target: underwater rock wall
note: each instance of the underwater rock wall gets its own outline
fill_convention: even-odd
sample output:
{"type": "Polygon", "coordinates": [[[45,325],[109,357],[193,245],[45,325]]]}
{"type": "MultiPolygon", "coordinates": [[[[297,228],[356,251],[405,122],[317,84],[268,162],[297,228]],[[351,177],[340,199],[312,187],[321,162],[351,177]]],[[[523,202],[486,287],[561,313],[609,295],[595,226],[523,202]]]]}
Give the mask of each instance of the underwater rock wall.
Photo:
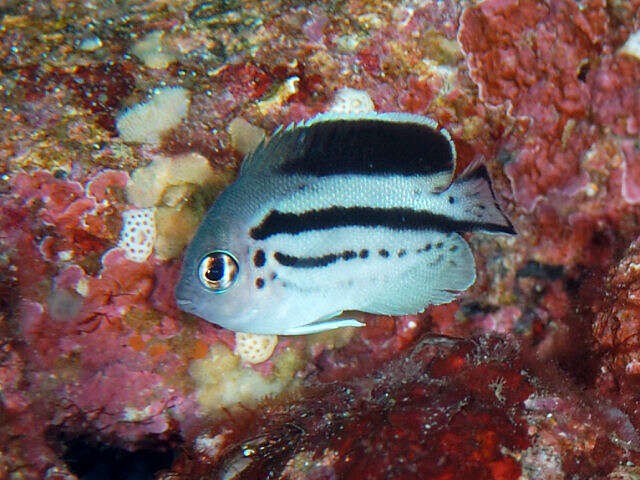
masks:
{"type": "MultiPolygon", "coordinates": [[[[36,1],[3,3],[0,37],[0,479],[96,479],[77,462],[79,444],[91,445],[96,459],[110,451],[165,452],[170,462],[149,467],[148,478],[263,478],[321,479],[346,478],[634,478],[639,475],[640,311],[638,301],[640,213],[640,62],[635,45],[640,25],[640,1],[375,1],[315,2],[188,1],[109,3],[36,1]],[[276,128],[334,108],[359,108],[372,103],[378,112],[401,111],[429,115],[450,131],[459,153],[459,173],[476,161],[487,165],[498,200],[520,234],[512,238],[479,234],[468,236],[479,268],[476,284],[459,301],[400,318],[367,316],[367,327],[297,338],[280,338],[254,352],[246,339],[179,311],[172,296],[180,265],[180,250],[213,199],[233,179],[247,146],[276,128]],[[154,212],[154,246],[127,220],[139,207],[154,212]],[[125,239],[143,246],[145,255],[128,257],[125,239]],[[346,88],[352,89],[355,105],[347,106],[346,88]],[[162,101],[152,101],[164,92],[180,93],[162,101]]],[[[135,466],[120,464],[109,475],[130,475],[135,466]]]]}

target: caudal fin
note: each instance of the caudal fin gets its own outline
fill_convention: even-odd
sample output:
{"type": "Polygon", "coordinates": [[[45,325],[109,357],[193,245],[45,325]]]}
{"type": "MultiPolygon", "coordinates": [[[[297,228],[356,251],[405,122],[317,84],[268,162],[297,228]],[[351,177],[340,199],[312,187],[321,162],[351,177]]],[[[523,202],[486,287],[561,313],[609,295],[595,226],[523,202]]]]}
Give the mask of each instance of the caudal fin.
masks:
{"type": "Polygon", "coordinates": [[[480,166],[457,179],[444,194],[448,195],[453,194],[460,197],[462,201],[456,205],[455,219],[469,222],[473,226],[469,229],[476,231],[483,231],[493,233],[502,233],[513,234],[517,233],[511,222],[501,210],[496,200],[488,173],[484,166],[480,166]]]}

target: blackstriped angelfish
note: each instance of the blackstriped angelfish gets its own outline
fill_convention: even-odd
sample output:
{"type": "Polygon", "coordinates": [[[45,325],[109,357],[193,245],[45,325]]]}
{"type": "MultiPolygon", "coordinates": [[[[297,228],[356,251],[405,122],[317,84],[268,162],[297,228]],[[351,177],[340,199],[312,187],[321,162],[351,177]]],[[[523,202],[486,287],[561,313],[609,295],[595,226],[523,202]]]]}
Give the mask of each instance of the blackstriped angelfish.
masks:
{"type": "Polygon", "coordinates": [[[238,179],[224,191],[209,210],[185,254],[181,278],[175,293],[179,307],[230,330],[266,334],[304,334],[351,325],[362,325],[354,319],[335,319],[342,311],[353,310],[390,315],[412,314],[422,311],[429,305],[449,302],[475,282],[475,262],[469,247],[459,232],[479,230],[491,232],[516,233],[496,204],[484,167],[451,183],[456,161],[455,148],[448,133],[427,117],[402,113],[351,115],[322,114],[308,121],[279,130],[243,162],[238,179]]]}

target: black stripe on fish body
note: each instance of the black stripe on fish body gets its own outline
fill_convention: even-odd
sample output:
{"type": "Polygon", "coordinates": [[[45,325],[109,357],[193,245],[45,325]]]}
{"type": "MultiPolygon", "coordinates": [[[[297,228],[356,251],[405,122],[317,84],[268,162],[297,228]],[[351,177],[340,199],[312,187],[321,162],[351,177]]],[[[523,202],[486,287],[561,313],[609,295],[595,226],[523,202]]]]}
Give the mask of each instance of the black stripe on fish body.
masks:
{"type": "Polygon", "coordinates": [[[448,134],[441,132],[429,124],[409,121],[392,121],[374,118],[328,120],[279,131],[259,155],[270,156],[280,159],[275,171],[282,173],[321,176],[345,174],[428,175],[443,172],[452,173],[455,168],[455,150],[448,134]]]}
{"type": "Polygon", "coordinates": [[[355,226],[366,227],[385,227],[401,231],[430,229],[442,232],[459,232],[479,230],[494,232],[512,233],[512,227],[499,224],[480,222],[469,220],[457,220],[445,215],[405,208],[345,207],[334,206],[330,208],[318,210],[312,210],[302,213],[285,213],[275,210],[270,211],[258,226],[250,230],[250,236],[255,240],[263,240],[278,234],[296,234],[307,231],[320,230],[326,230],[334,228],[355,226]]]}
{"type": "MultiPolygon", "coordinates": [[[[279,252],[274,252],[274,257],[279,264],[283,266],[298,268],[307,268],[326,267],[342,259],[346,261],[358,258],[363,259],[368,258],[368,250],[362,249],[359,254],[353,250],[346,250],[340,253],[331,253],[320,256],[310,257],[302,257],[290,255],[279,252]]],[[[389,258],[390,254],[388,250],[383,248],[378,251],[379,255],[384,258],[389,258]]],[[[399,258],[407,256],[407,249],[400,249],[397,254],[399,258]]],[[[428,249],[418,249],[416,253],[428,252],[428,249]]],[[[457,249],[456,245],[449,250],[453,252],[457,249]]],[[[437,247],[442,247],[442,242],[438,243],[437,247]]]]}
{"type": "Polygon", "coordinates": [[[342,259],[347,261],[358,257],[358,255],[355,251],[347,250],[337,254],[328,254],[317,257],[300,257],[292,256],[278,252],[274,252],[274,257],[278,263],[284,266],[298,268],[308,268],[325,267],[342,259]]]}

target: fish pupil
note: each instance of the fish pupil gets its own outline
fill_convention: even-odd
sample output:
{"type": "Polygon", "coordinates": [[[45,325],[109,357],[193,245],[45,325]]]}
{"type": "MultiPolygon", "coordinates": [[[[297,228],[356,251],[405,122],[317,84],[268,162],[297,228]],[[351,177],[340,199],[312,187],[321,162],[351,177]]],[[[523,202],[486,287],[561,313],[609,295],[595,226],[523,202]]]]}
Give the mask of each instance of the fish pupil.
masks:
{"type": "Polygon", "coordinates": [[[221,257],[216,257],[211,259],[209,266],[205,273],[206,279],[212,282],[218,282],[223,278],[224,274],[224,261],[221,257]]]}

